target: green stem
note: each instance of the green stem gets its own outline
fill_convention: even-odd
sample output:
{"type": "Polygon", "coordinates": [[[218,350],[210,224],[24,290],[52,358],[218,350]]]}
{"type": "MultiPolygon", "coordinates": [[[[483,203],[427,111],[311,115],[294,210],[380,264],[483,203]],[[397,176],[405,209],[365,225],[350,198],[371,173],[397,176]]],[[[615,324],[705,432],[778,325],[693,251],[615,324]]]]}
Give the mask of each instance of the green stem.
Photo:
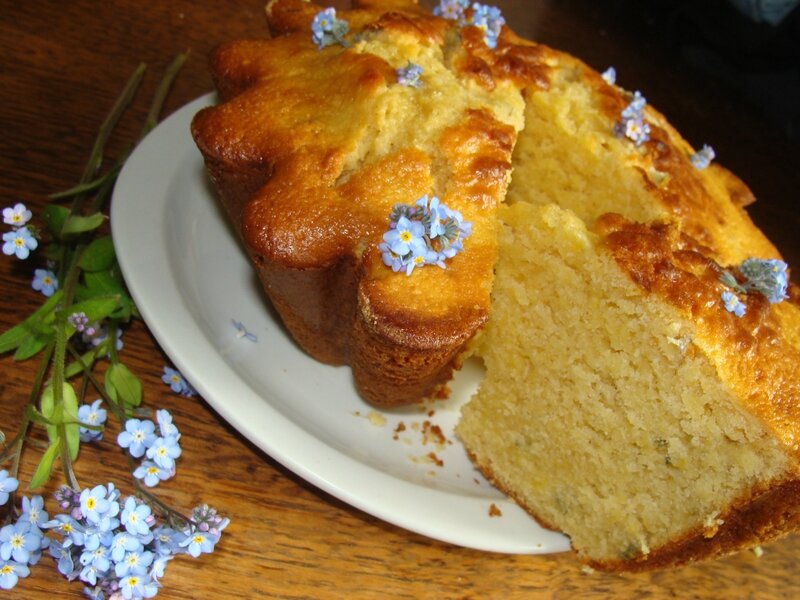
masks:
{"type": "Polygon", "coordinates": [[[176,56],[168,67],[157,89],[152,101],[139,140],[143,139],[157,124],[160,113],[167,95],[177,75],[188,57],[188,51],[176,56]]]}
{"type": "MultiPolygon", "coordinates": [[[[120,118],[132,100],[141,82],[146,66],[143,62],[136,69],[129,79],[125,87],[101,126],[83,173],[78,184],[83,184],[91,181],[101,164],[106,143],[120,118]]],[[[74,198],[71,210],[72,214],[79,214],[83,200],[83,196],[79,195],[74,198]]]]}

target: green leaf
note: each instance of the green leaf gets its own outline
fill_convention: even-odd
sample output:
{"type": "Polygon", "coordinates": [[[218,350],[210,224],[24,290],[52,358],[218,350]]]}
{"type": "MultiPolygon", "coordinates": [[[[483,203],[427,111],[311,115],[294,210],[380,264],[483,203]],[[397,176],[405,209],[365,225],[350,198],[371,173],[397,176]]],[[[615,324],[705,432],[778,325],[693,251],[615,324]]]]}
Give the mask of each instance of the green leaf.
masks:
{"type": "Polygon", "coordinates": [[[32,490],[41,486],[50,478],[54,461],[58,453],[60,440],[57,438],[51,441],[50,445],[44,453],[34,474],[28,488],[32,490]]]}
{"type": "Polygon", "coordinates": [[[24,339],[13,356],[16,361],[22,361],[32,357],[42,350],[46,345],[52,341],[55,336],[55,332],[52,331],[44,333],[32,333],[24,339]]]}
{"type": "Polygon", "coordinates": [[[124,365],[120,363],[115,363],[110,366],[106,372],[104,380],[107,390],[110,395],[109,386],[111,386],[115,392],[112,398],[119,401],[131,407],[135,407],[141,405],[142,395],[142,388],[141,383],[137,377],[124,365]]]}
{"type": "Polygon", "coordinates": [[[52,444],[58,437],[55,416],[55,399],[54,390],[52,384],[50,383],[43,389],[40,399],[40,409],[42,414],[51,424],[45,426],[48,434],[48,438],[52,444]]]}
{"type": "Polygon", "coordinates": [[[0,335],[0,353],[4,353],[19,347],[25,339],[38,330],[38,326],[46,317],[52,313],[64,293],[60,290],[54,293],[43,305],[23,321],[0,335]]]}
{"type": "Polygon", "coordinates": [[[114,264],[116,257],[111,236],[103,236],[92,241],[82,254],[79,263],[79,267],[85,271],[94,272],[109,270],[114,264]]]}
{"type": "Polygon", "coordinates": [[[88,216],[72,215],[67,218],[63,225],[62,230],[63,235],[83,233],[97,229],[105,221],[105,216],[98,212],[88,216]]]}
{"type": "Polygon", "coordinates": [[[51,234],[57,239],[61,238],[64,225],[70,214],[69,209],[59,205],[51,204],[46,206],[42,214],[42,218],[51,234]]]}
{"type": "Polygon", "coordinates": [[[71,422],[68,422],[64,425],[67,444],[71,460],[75,460],[78,454],[80,445],[78,419],[78,400],[73,387],[68,383],[64,381],[63,388],[63,394],[64,412],[62,416],[62,422],[66,416],[71,422]]]}
{"type": "Polygon", "coordinates": [[[64,376],[65,379],[69,379],[83,372],[84,370],[84,364],[87,369],[91,369],[92,366],[97,356],[97,348],[95,347],[85,353],[81,357],[81,361],[76,360],[66,366],[64,376]]]}
{"type": "Polygon", "coordinates": [[[108,271],[103,271],[99,272],[88,272],[84,273],[84,281],[88,290],[93,296],[101,295],[107,295],[124,294],[124,289],[113,275],[108,271]]]}

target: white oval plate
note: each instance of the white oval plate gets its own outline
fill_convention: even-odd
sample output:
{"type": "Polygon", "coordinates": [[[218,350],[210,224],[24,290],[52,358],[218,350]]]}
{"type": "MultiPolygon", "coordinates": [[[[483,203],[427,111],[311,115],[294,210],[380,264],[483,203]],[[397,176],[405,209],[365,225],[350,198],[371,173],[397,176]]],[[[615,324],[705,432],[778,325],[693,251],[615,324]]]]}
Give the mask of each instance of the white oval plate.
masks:
{"type": "Polygon", "coordinates": [[[569,549],[567,537],[542,528],[524,512],[485,481],[471,464],[453,430],[461,406],[473,392],[482,373],[474,364],[463,370],[453,384],[451,399],[435,406],[378,412],[356,395],[349,368],[324,366],[305,355],[292,341],[262,293],[254,273],[218,207],[189,129],[193,114],[216,99],[209,94],[183,107],[160,125],[138,146],[121,173],[112,199],[111,220],[117,255],[130,291],[149,328],[180,371],[219,414],[258,447],[298,475],[345,502],[393,524],[436,539],[481,550],[511,553],[551,553],[569,549]],[[425,421],[440,428],[446,441],[438,444],[423,433],[425,421]],[[233,321],[241,322],[257,341],[238,336],[233,321]],[[503,515],[489,516],[493,504],[503,515]],[[394,432],[402,421],[406,431],[394,432]]]}

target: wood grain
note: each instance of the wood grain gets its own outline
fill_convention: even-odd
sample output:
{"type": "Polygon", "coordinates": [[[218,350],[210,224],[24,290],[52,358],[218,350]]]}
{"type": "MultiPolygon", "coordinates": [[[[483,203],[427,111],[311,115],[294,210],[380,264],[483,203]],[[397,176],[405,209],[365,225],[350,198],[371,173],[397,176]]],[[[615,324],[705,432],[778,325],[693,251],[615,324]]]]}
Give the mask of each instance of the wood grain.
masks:
{"type": "MultiPolygon", "coordinates": [[[[216,552],[197,561],[182,557],[170,563],[159,598],[662,598],[787,598],[800,596],[795,570],[800,540],[794,536],[767,546],[761,559],[748,551],[719,561],[666,572],[625,576],[584,573],[573,555],[511,556],[480,552],[434,541],[381,522],[313,488],[255,448],[214,413],[202,399],[177,397],[160,380],[161,366],[170,362],[140,322],[125,332],[124,361],[144,380],[146,405],[170,409],[183,433],[179,478],[159,489],[165,500],[187,509],[205,501],[231,517],[231,524],[216,552]]],[[[136,136],[161,72],[178,52],[189,49],[192,55],[168,99],[165,114],[211,89],[204,58],[215,44],[238,37],[263,37],[265,30],[261,0],[192,3],[187,0],[90,2],[86,0],[21,2],[0,0],[0,205],[21,201],[40,212],[49,193],[72,185],[79,177],[98,126],[128,76],[140,61],[149,64],[145,83],[108,147],[111,155],[136,136]]],[[[530,2],[498,1],[510,23],[521,33],[575,53],[598,69],[615,64],[625,87],[638,87],[696,144],[711,142],[724,163],[751,184],[760,200],[750,211],[793,263],[800,263],[797,149],[745,101],[678,60],[674,50],[658,34],[659,24],[636,22],[635,10],[624,19],[608,7],[628,7],[625,2],[595,4],[589,1],[530,2]]],[[[0,329],[6,330],[40,302],[41,297],[29,287],[32,264],[5,258],[0,261],[0,329]]],[[[35,361],[15,363],[7,356],[0,359],[0,428],[9,436],[14,433],[34,375],[35,361]]],[[[80,597],[81,585],[66,583],[46,556],[8,597],[80,597]]],[[[80,482],[116,481],[128,492],[113,439],[86,450],[76,466],[80,482]]],[[[29,478],[37,457],[31,451],[23,460],[22,477],[29,478]]]]}

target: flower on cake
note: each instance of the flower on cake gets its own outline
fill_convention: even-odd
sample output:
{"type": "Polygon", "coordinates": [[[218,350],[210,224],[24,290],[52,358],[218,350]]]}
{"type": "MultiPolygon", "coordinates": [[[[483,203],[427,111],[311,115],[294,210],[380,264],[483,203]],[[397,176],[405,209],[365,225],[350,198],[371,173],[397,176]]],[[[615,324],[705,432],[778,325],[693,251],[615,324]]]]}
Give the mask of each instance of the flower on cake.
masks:
{"type": "Polygon", "coordinates": [[[649,140],[650,136],[650,126],[644,119],[644,108],[646,104],[646,100],[639,91],[635,91],[628,106],[621,113],[621,120],[615,124],[614,131],[616,135],[626,137],[631,140],[638,146],[649,140]]]}
{"type": "Polygon", "coordinates": [[[382,254],[382,259],[385,265],[391,267],[394,272],[403,271],[410,276],[415,269],[428,265],[435,265],[446,269],[445,261],[452,258],[463,249],[463,240],[471,234],[471,223],[464,221],[460,213],[445,206],[436,196],[430,197],[426,194],[420,198],[412,205],[396,204],[389,215],[389,228],[378,247],[382,254]]]}
{"type": "Polygon", "coordinates": [[[396,71],[398,84],[410,87],[421,88],[422,82],[420,78],[423,72],[423,68],[419,65],[410,61],[409,61],[406,67],[398,68],[396,71]]]}
{"type": "Polygon", "coordinates": [[[343,46],[347,45],[344,37],[347,33],[349,28],[347,21],[336,18],[336,9],[331,7],[323,10],[316,14],[312,22],[311,28],[312,32],[312,40],[320,50],[327,46],[339,44],[343,46]]]}
{"type": "Polygon", "coordinates": [[[730,289],[722,291],[722,299],[726,309],[740,317],[745,313],[745,308],[738,295],[745,295],[751,293],[759,293],[766,297],[769,303],[777,303],[788,298],[788,265],[783,261],[776,259],[769,259],[747,258],[736,268],[741,277],[737,278],[731,271],[726,270],[722,272],[719,280],[730,289]]]}
{"type": "Polygon", "coordinates": [[[701,149],[690,156],[690,162],[696,169],[701,170],[707,168],[714,159],[716,155],[712,147],[708,145],[704,144],[701,149]]]}

